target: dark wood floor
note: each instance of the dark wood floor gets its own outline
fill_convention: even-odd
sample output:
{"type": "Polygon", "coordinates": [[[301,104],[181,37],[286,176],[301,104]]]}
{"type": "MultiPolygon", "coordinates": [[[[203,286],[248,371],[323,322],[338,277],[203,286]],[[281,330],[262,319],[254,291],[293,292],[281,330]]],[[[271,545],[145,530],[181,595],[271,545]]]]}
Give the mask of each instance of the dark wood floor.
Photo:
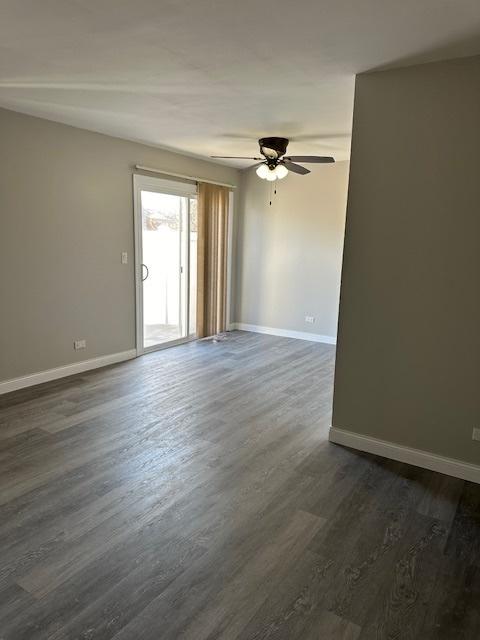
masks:
{"type": "Polygon", "coordinates": [[[222,343],[200,342],[170,349],[123,364],[0,397],[0,640],[164,640],[243,640],[469,639],[480,639],[480,486],[328,444],[334,349],[326,345],[238,332],[222,343]]]}

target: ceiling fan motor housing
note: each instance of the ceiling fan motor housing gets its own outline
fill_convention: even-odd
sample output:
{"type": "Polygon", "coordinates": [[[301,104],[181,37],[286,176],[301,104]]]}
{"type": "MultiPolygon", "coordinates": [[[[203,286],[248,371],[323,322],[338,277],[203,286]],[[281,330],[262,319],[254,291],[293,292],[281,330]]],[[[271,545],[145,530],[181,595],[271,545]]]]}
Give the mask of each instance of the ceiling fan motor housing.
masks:
{"type": "Polygon", "coordinates": [[[267,137],[259,139],[260,152],[268,159],[275,159],[283,156],[286,152],[289,141],[288,139],[279,137],[267,137]],[[276,152],[276,156],[273,157],[268,155],[264,150],[272,150],[276,152]]]}

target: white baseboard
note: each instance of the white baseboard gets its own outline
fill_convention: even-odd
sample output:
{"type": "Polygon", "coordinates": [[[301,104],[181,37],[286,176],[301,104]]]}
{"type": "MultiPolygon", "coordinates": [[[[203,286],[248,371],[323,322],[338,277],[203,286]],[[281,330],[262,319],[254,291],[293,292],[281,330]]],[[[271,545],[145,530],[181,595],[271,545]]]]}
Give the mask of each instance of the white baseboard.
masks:
{"type": "Polygon", "coordinates": [[[361,435],[341,429],[332,427],[329,433],[329,440],[334,443],[387,458],[427,469],[476,483],[480,483],[480,466],[461,461],[456,459],[444,457],[435,454],[367,436],[361,435]]]}
{"type": "Polygon", "coordinates": [[[234,329],[246,331],[291,338],[336,345],[336,337],[305,332],[267,327],[242,323],[234,323],[231,325],[234,329]]]}
{"type": "Polygon", "coordinates": [[[3,381],[0,381],[0,394],[3,394],[46,382],[91,370],[134,358],[136,355],[136,350],[132,349],[127,351],[107,355],[66,365],[16,378],[3,381]]]}

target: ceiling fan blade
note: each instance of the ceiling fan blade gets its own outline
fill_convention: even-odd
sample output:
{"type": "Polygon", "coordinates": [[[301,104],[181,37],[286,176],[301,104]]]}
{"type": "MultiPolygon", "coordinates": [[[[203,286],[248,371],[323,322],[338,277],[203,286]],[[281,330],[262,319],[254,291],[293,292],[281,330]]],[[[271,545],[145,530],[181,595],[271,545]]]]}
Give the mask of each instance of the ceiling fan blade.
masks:
{"type": "Polygon", "coordinates": [[[283,158],[287,161],[299,162],[312,163],[331,163],[335,162],[334,157],[324,156],[290,156],[283,158]]]}
{"type": "Polygon", "coordinates": [[[284,164],[287,169],[292,172],[303,175],[310,173],[310,170],[297,164],[293,163],[289,161],[285,160],[282,164],[284,164]]]}
{"type": "Polygon", "coordinates": [[[210,156],[211,158],[224,159],[240,159],[259,160],[264,160],[264,158],[258,157],[248,157],[228,156],[218,156],[214,155],[216,156],[210,156]]]}

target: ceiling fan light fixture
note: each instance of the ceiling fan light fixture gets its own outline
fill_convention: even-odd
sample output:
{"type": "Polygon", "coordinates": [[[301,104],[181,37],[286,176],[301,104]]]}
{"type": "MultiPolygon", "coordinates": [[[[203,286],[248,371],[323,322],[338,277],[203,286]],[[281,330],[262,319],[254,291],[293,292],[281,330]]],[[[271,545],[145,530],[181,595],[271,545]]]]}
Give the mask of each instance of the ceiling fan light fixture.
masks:
{"type": "Polygon", "coordinates": [[[283,164],[279,164],[272,166],[266,164],[262,164],[256,168],[256,173],[261,179],[265,179],[268,181],[274,181],[278,179],[282,179],[287,176],[289,172],[287,168],[283,164]]]}
{"type": "Polygon", "coordinates": [[[256,173],[261,179],[266,179],[269,172],[268,166],[266,164],[262,164],[256,169],[256,173]]]}

